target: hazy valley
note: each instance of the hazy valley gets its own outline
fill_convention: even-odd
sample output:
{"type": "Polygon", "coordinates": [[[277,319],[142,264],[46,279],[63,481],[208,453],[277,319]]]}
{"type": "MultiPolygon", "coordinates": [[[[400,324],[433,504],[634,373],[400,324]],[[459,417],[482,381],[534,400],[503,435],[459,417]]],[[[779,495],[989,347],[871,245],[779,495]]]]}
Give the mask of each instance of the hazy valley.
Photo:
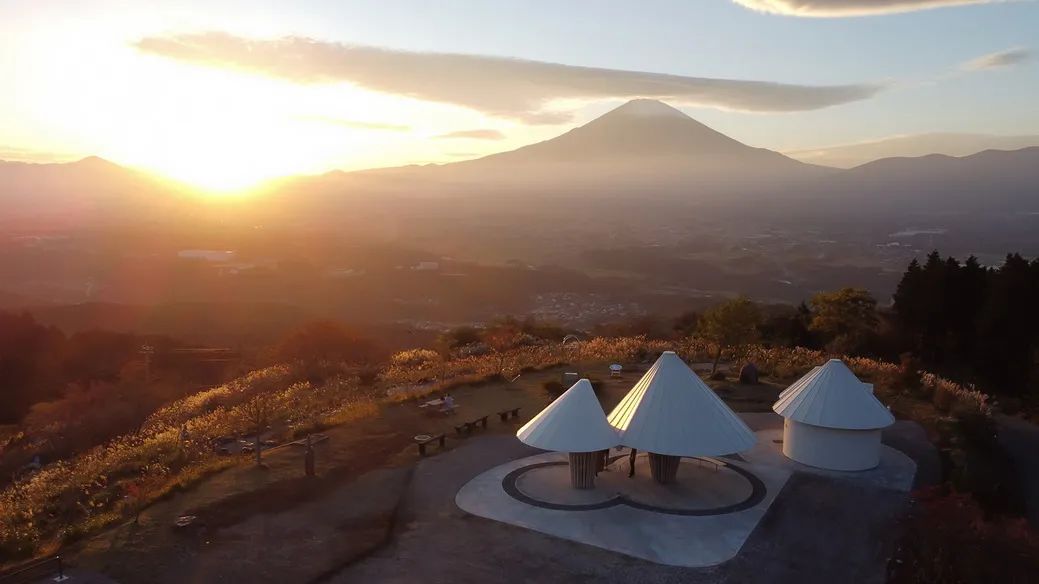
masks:
{"type": "Polygon", "coordinates": [[[534,314],[582,327],[656,314],[666,316],[742,292],[767,303],[797,303],[817,291],[852,284],[868,288],[885,304],[908,261],[935,249],[994,265],[1010,250],[1033,256],[1039,248],[1039,148],[983,152],[959,158],[938,155],[880,160],[846,170],[810,165],[768,150],[746,147],[658,101],[636,100],[555,139],[472,161],[281,179],[248,196],[215,197],[95,158],[64,164],[0,163],[3,246],[0,250],[0,303],[9,307],[32,307],[42,318],[73,329],[108,324],[228,342],[221,334],[169,329],[176,320],[155,313],[189,313],[201,322],[218,306],[241,305],[240,311],[277,314],[255,331],[234,333],[243,339],[316,316],[331,316],[364,325],[420,329],[488,319],[498,314],[534,314]]]}

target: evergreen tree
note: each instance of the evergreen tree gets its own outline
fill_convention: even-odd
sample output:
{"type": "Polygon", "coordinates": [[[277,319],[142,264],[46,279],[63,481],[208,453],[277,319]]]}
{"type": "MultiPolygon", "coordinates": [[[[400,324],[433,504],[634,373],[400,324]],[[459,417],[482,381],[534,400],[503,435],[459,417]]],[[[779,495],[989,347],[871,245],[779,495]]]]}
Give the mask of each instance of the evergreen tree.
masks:
{"type": "Polygon", "coordinates": [[[978,333],[981,340],[978,363],[979,372],[995,386],[994,391],[1012,395],[1024,395],[1034,367],[1036,334],[1034,326],[1036,319],[1036,284],[1031,265],[1017,253],[1009,254],[1003,264],[995,273],[978,323],[978,333]]]}
{"type": "Polygon", "coordinates": [[[970,256],[962,264],[952,257],[943,260],[938,252],[932,252],[922,267],[915,259],[909,263],[894,296],[894,319],[907,348],[919,357],[926,367],[957,378],[980,382],[991,392],[1018,396],[1036,390],[1039,379],[1039,311],[1039,259],[1029,262],[1019,254],[1009,254],[1001,266],[994,270],[982,266],[976,257],[970,256]]]}
{"type": "Polygon", "coordinates": [[[912,351],[920,353],[922,342],[921,336],[923,327],[924,277],[922,269],[918,261],[914,257],[899,283],[893,296],[896,319],[898,323],[912,340],[912,351]]]}
{"type": "Polygon", "coordinates": [[[989,275],[988,270],[981,265],[973,254],[964,263],[957,274],[953,304],[954,309],[950,316],[951,322],[950,327],[953,332],[953,357],[960,362],[968,362],[973,358],[977,344],[977,327],[980,314],[984,304],[989,275]]]}

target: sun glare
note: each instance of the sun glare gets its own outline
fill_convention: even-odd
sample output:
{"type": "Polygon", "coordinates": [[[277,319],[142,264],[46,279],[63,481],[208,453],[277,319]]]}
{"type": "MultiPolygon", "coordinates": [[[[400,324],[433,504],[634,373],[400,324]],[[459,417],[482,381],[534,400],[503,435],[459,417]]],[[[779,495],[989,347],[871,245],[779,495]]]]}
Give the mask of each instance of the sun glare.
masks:
{"type": "Polygon", "coordinates": [[[388,139],[413,139],[407,131],[376,132],[327,121],[338,119],[399,119],[400,111],[387,111],[384,103],[350,87],[301,86],[256,76],[193,66],[135,54],[107,55],[112,65],[102,70],[73,71],[60,79],[48,80],[51,87],[62,87],[78,95],[72,103],[61,97],[62,91],[48,92],[50,124],[75,131],[75,138],[95,154],[192,185],[216,195],[244,191],[274,177],[324,172],[358,159],[362,164],[377,165],[382,161],[370,159],[388,139]]]}
{"type": "Polygon", "coordinates": [[[162,90],[133,116],[146,122],[126,130],[123,143],[135,145],[133,150],[119,154],[138,165],[219,194],[246,189],[271,178],[288,175],[318,172],[335,166],[349,144],[357,139],[351,130],[302,121],[293,116],[304,99],[303,89],[270,80],[157,62],[162,90]]]}
{"type": "Polygon", "coordinates": [[[53,47],[65,45],[48,36],[35,40],[46,66],[33,71],[20,92],[38,114],[33,118],[40,151],[56,148],[98,156],[190,185],[215,196],[246,193],[267,180],[286,176],[432,162],[446,162],[506,149],[551,136],[552,127],[533,128],[492,118],[471,109],[364,90],[348,84],[297,84],[243,72],[188,64],[134,51],[129,37],[86,35],[67,29],[64,39],[77,42],[77,58],[53,47]],[[474,128],[495,128],[506,132],[508,138],[500,141],[444,140],[441,135],[474,128]]]}

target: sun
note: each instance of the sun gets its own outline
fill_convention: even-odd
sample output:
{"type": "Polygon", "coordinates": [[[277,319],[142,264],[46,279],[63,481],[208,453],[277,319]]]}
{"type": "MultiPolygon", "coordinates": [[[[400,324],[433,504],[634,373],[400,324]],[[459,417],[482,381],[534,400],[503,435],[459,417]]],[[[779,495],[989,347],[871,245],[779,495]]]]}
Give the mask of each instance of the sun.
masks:
{"type": "Polygon", "coordinates": [[[316,172],[334,167],[338,158],[342,156],[344,143],[349,143],[342,131],[299,120],[294,113],[300,100],[292,97],[301,89],[268,80],[197,69],[185,70],[176,66],[164,72],[162,84],[167,90],[132,115],[144,121],[138,128],[128,129],[125,141],[135,144],[134,150],[128,154],[138,165],[218,195],[250,188],[275,177],[316,172]]]}
{"type": "Polygon", "coordinates": [[[310,173],[315,158],[302,160],[279,148],[274,148],[271,143],[278,144],[294,141],[306,141],[306,138],[288,133],[281,136],[252,136],[246,129],[223,126],[209,131],[205,140],[201,144],[190,138],[179,140],[166,139],[161,143],[154,143],[146,152],[142,152],[138,165],[154,173],[193,186],[205,193],[217,196],[246,192],[268,180],[285,176],[310,173]]]}
{"type": "MultiPolygon", "coordinates": [[[[468,152],[501,149],[509,144],[460,144],[435,138],[453,130],[476,127],[503,127],[500,121],[465,108],[376,92],[343,83],[321,84],[294,83],[244,72],[196,65],[132,51],[127,39],[93,37],[80,41],[79,51],[90,67],[55,66],[41,69],[31,97],[40,125],[39,134],[65,151],[98,156],[196,187],[202,193],[218,196],[247,192],[271,179],[289,176],[319,174],[335,169],[349,170],[455,160],[457,148],[468,152]]],[[[518,144],[534,141],[523,128],[511,127],[510,138],[518,144]]],[[[53,53],[56,64],[65,62],[67,50],[53,53]]]]}
{"type": "Polygon", "coordinates": [[[366,104],[351,104],[351,91],[332,92],[241,73],[201,68],[133,54],[129,60],[111,64],[120,73],[104,80],[82,80],[76,100],[55,104],[55,125],[74,129],[90,153],[192,185],[214,195],[243,191],[275,177],[323,172],[337,167],[354,152],[363,148],[365,137],[361,132],[305,118],[300,112],[337,110],[356,111],[366,104]]]}

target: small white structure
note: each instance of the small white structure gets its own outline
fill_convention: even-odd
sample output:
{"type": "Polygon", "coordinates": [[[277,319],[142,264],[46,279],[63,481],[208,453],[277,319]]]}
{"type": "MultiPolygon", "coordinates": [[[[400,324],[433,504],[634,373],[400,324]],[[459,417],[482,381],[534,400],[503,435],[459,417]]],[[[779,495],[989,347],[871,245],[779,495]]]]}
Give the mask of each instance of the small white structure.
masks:
{"type": "Polygon", "coordinates": [[[610,449],[619,443],[618,433],[609,423],[588,379],[581,379],[519,429],[516,434],[520,441],[528,445],[550,451],[568,452],[570,457],[571,483],[574,488],[592,488],[599,463],[597,458],[601,451],[610,449]]]}
{"type": "Polygon", "coordinates": [[[815,467],[834,470],[855,471],[871,469],[879,465],[881,444],[881,430],[895,422],[889,410],[873,395],[872,385],[861,382],[840,359],[832,359],[825,364],[815,368],[784,391],[772,409],[784,418],[783,453],[792,460],[815,467]]]}
{"type": "Polygon", "coordinates": [[[235,251],[227,250],[191,249],[177,251],[177,257],[181,259],[192,259],[203,260],[209,262],[217,263],[228,262],[234,259],[236,255],[235,251]]]}
{"type": "Polygon", "coordinates": [[[651,470],[658,483],[674,482],[680,457],[717,456],[740,452],[751,448],[757,441],[755,434],[673,351],[666,351],[652,366],[609,415],[608,420],[619,432],[621,445],[649,452],[651,470]]]}

